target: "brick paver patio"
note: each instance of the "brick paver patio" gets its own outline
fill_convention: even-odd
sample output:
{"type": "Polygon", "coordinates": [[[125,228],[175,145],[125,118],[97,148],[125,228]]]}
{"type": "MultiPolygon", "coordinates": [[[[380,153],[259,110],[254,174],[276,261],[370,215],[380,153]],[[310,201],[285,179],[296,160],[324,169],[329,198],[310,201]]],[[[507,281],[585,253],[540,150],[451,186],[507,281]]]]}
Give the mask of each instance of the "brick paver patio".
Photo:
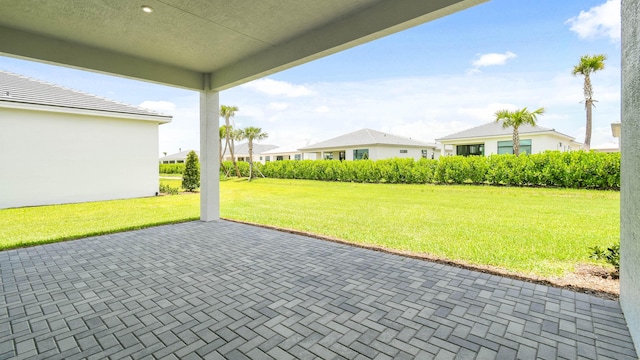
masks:
{"type": "Polygon", "coordinates": [[[0,252],[1,289],[0,308],[0,357],[68,359],[138,358],[161,359],[247,359],[337,358],[358,359],[519,359],[638,359],[618,302],[560,289],[505,278],[220,220],[212,223],[192,222],[22,249],[0,252]]]}

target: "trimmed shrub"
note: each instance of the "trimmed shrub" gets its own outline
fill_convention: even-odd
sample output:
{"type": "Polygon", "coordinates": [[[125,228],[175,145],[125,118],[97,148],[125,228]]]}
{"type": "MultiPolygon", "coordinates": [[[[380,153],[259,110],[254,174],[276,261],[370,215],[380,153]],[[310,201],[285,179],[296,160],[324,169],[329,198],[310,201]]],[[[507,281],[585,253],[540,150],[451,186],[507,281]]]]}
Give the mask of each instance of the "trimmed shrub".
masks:
{"type": "Polygon", "coordinates": [[[183,175],[182,183],[182,187],[187,191],[191,191],[191,192],[200,187],[200,166],[197,154],[193,151],[188,153],[185,165],[185,169],[183,175]]]}
{"type": "Polygon", "coordinates": [[[165,193],[171,195],[176,195],[179,193],[180,189],[176,187],[175,188],[170,186],[171,185],[160,184],[159,189],[159,190],[161,193],[165,193]]]}
{"type": "MultiPolygon", "coordinates": [[[[568,152],[549,151],[541,154],[515,156],[510,154],[500,155],[463,157],[459,156],[442,157],[438,160],[426,159],[418,160],[399,158],[374,161],[370,160],[344,161],[332,160],[289,160],[269,162],[259,167],[265,176],[274,178],[379,183],[403,183],[422,184],[427,183],[450,184],[480,184],[518,186],[541,186],[596,189],[620,189],[620,153],[568,152]]],[[[248,175],[248,164],[240,167],[244,177],[248,175]]]]}
{"type": "Polygon", "coordinates": [[[597,260],[604,260],[608,263],[614,266],[616,272],[619,272],[620,266],[620,245],[621,244],[617,243],[604,250],[598,246],[589,249],[591,250],[590,258],[597,260]]]}
{"type": "Polygon", "coordinates": [[[183,163],[179,163],[181,164],[160,164],[159,167],[159,173],[164,174],[183,174],[185,169],[185,164],[183,163]]]}

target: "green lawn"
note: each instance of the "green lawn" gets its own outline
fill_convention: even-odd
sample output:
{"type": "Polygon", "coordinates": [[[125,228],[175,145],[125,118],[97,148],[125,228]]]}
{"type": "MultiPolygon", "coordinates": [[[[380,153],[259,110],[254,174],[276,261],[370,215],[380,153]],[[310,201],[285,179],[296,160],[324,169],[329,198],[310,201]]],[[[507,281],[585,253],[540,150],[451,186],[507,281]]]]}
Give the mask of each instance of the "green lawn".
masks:
{"type": "MultiPolygon", "coordinates": [[[[619,240],[619,193],[611,191],[589,191],[585,190],[462,186],[364,184],[268,179],[258,179],[249,183],[245,180],[221,181],[221,215],[225,218],[311,232],[361,243],[426,254],[477,264],[493,265],[517,272],[546,276],[561,275],[572,270],[576,264],[588,262],[588,248],[595,245],[606,246],[619,240]]],[[[143,199],[84,204],[0,210],[0,222],[9,225],[0,230],[0,247],[11,247],[21,243],[36,242],[61,237],[78,237],[84,232],[93,233],[106,232],[119,227],[135,228],[147,223],[169,222],[198,218],[198,195],[181,195],[143,199]]]]}
{"type": "Polygon", "coordinates": [[[134,199],[47,206],[6,209],[0,210],[0,221],[3,225],[0,229],[0,250],[30,245],[45,243],[128,230],[138,229],[155,225],[199,219],[199,197],[196,193],[178,196],[163,196],[134,199]]]}

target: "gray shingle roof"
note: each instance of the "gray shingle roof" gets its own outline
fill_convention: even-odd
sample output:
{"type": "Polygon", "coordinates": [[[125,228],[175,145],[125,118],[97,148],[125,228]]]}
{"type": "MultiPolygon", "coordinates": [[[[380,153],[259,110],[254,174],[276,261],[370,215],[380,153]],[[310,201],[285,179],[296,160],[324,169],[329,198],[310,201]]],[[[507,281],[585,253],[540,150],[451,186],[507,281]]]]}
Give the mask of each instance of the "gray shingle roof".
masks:
{"type": "MultiPolygon", "coordinates": [[[[274,145],[262,144],[258,144],[254,142],[253,145],[253,151],[254,155],[260,154],[266,151],[274,149],[279,146],[274,145]]],[[[247,154],[247,156],[249,152],[248,147],[248,143],[241,143],[239,144],[234,144],[234,154],[235,156],[247,154]]],[[[226,155],[230,155],[228,149],[226,155]]],[[[224,148],[224,142],[223,145],[224,148]]]]}
{"type": "MultiPolygon", "coordinates": [[[[501,122],[492,122],[452,134],[435,140],[437,141],[448,140],[454,140],[470,138],[480,138],[497,136],[512,135],[513,133],[513,129],[509,127],[504,129],[501,122]]],[[[573,139],[573,137],[558,132],[554,129],[538,126],[532,126],[527,124],[519,127],[519,134],[527,134],[549,132],[553,132],[567,137],[568,138],[573,139]]]]}
{"type": "Polygon", "coordinates": [[[195,151],[195,152],[199,159],[200,155],[199,151],[195,150],[186,150],[181,152],[173,154],[168,155],[160,158],[159,160],[162,161],[169,161],[174,160],[172,161],[181,160],[186,160],[187,156],[191,151],[195,151]]]}
{"type": "Polygon", "coordinates": [[[169,115],[163,114],[146,109],[126,104],[45,82],[8,72],[0,70],[0,103],[5,102],[49,106],[64,109],[89,110],[119,114],[138,115],[156,117],[159,121],[166,122],[173,118],[169,115]]]}
{"type": "Polygon", "coordinates": [[[298,149],[303,151],[330,148],[349,147],[353,146],[372,145],[394,145],[405,146],[428,147],[435,147],[435,144],[432,144],[403,137],[365,128],[357,131],[340,136],[298,149]]]}

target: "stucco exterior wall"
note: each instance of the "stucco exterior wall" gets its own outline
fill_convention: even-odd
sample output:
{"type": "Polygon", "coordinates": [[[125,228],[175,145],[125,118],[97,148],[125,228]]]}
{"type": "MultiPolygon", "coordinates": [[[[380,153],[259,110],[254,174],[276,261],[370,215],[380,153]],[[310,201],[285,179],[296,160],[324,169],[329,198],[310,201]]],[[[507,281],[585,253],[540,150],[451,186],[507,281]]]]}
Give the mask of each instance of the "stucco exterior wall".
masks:
{"type": "Polygon", "coordinates": [[[0,108],[0,163],[4,170],[0,179],[0,208],[42,205],[153,196],[158,190],[158,122],[134,120],[28,110],[0,108]]]}
{"type": "MultiPolygon", "coordinates": [[[[555,136],[552,134],[521,134],[519,139],[524,140],[531,139],[532,143],[532,153],[535,154],[550,150],[557,150],[561,151],[578,150],[579,148],[575,146],[566,138],[559,136],[555,136]],[[559,146],[561,142],[563,146],[559,146]]],[[[484,144],[484,150],[485,156],[487,156],[498,153],[498,141],[511,141],[513,136],[509,135],[510,136],[487,138],[482,138],[454,141],[443,141],[443,144],[449,144],[454,146],[452,155],[456,155],[456,145],[480,144],[484,144]]]]}
{"type": "MultiPolygon", "coordinates": [[[[332,149],[311,153],[304,153],[304,159],[319,160],[325,157],[321,154],[333,153],[333,159],[338,160],[340,151],[345,151],[345,160],[354,160],[354,150],[369,149],[369,160],[375,160],[397,158],[413,158],[414,160],[418,160],[422,158],[422,148],[399,146],[369,145],[364,145],[362,146],[342,148],[338,150],[332,149]],[[407,150],[407,153],[400,153],[400,150],[407,150]],[[317,154],[314,158],[313,154],[317,154]]],[[[439,151],[429,147],[424,147],[428,152],[428,158],[430,158],[433,153],[436,160],[440,155],[439,151]]]]}
{"type": "Polygon", "coordinates": [[[640,156],[640,96],[640,0],[622,0],[622,111],[621,190],[621,266],[620,283],[621,291],[620,300],[623,311],[637,350],[640,350],[640,156]]]}

